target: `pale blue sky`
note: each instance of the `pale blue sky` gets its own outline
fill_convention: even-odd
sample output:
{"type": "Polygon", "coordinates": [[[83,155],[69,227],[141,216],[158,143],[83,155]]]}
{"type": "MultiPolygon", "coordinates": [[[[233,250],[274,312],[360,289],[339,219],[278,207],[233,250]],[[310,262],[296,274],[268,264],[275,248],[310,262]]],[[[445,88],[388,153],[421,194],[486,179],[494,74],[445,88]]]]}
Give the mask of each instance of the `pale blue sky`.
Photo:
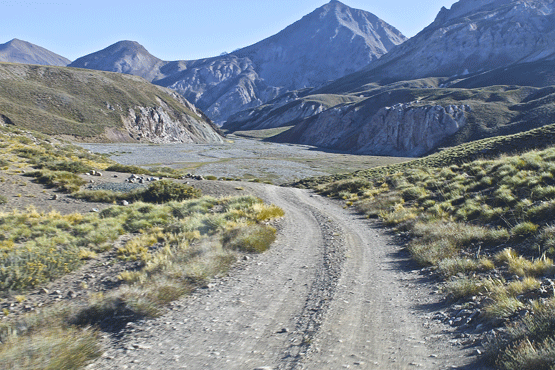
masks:
{"type": "MultiPolygon", "coordinates": [[[[165,60],[194,59],[213,56],[252,44],[276,33],[330,0],[194,0],[172,1],[168,0],[146,1],[141,0],[127,1],[92,0],[88,1],[0,1],[0,12],[3,20],[0,24],[0,44],[18,38],[41,46],[72,60],[104,48],[120,40],[132,40],[140,43],[155,56],[165,60]]],[[[341,1],[352,7],[369,11],[392,25],[410,38],[434,20],[442,6],[450,8],[454,0],[346,0],[341,1]]]]}

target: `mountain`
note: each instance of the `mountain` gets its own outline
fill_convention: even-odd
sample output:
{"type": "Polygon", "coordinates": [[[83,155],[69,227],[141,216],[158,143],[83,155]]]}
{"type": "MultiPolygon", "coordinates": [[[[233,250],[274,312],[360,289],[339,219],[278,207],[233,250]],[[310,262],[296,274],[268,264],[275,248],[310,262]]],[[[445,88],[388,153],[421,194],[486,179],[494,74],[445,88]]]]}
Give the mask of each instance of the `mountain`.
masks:
{"type": "Polygon", "coordinates": [[[231,130],[265,129],[280,126],[296,126],[271,140],[308,144],[327,148],[368,154],[418,156],[443,146],[519,131],[553,122],[555,109],[548,98],[534,99],[537,89],[555,85],[555,0],[460,0],[449,9],[442,8],[434,22],[412,38],[361,70],[320,88],[309,91],[291,92],[260,107],[240,112],[229,118],[224,128],[231,130]],[[543,114],[525,102],[529,98],[543,109],[543,114]]]}
{"type": "Polygon", "coordinates": [[[161,76],[159,72],[160,68],[166,63],[150,54],[143,46],[136,42],[132,41],[120,41],[102,50],[78,59],[71,63],[70,67],[91,69],[136,75],[151,81],[161,76]]]}
{"type": "Polygon", "coordinates": [[[176,90],[205,112],[216,122],[222,123],[232,114],[244,109],[259,106],[290,90],[319,86],[360,69],[379,58],[395,46],[407,40],[400,32],[371,13],[351,8],[338,1],[333,0],[278,33],[258,43],[218,57],[189,61],[162,62],[152,56],[138,44],[129,42],[118,43],[100,52],[82,57],[69,66],[121,72],[143,76],[153,83],[176,90]]]}
{"type": "Polygon", "coordinates": [[[28,42],[16,39],[14,39],[4,44],[0,44],[0,62],[20,63],[29,64],[60,66],[66,66],[71,62],[70,60],[41,47],[28,42]]]}
{"type": "Polygon", "coordinates": [[[384,57],[359,72],[338,80],[325,88],[326,93],[350,92],[355,91],[365,84],[380,81],[392,81],[407,80],[426,77],[462,77],[471,74],[521,63],[555,60],[555,0],[461,0],[452,6],[450,10],[442,8],[434,22],[408,41],[393,49],[384,57]]]}
{"type": "Polygon", "coordinates": [[[0,125],[7,125],[35,130],[50,135],[69,137],[73,140],[112,142],[142,142],[163,143],[176,142],[199,143],[221,143],[223,139],[218,130],[205,115],[173,90],[154,85],[139,77],[121,74],[62,67],[30,65],[24,64],[0,63],[0,125]]]}

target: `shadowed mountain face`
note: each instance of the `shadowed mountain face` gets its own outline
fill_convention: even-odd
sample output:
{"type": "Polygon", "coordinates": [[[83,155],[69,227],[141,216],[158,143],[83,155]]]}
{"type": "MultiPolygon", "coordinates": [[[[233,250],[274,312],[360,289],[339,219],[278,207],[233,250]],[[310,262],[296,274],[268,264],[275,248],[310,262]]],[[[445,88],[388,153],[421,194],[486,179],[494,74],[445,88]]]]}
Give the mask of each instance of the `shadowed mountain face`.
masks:
{"type": "Polygon", "coordinates": [[[71,62],[70,60],[41,47],[28,42],[16,39],[14,39],[4,44],[0,44],[0,62],[20,63],[42,65],[65,66],[71,62]]]}
{"type": "Polygon", "coordinates": [[[163,62],[149,54],[142,46],[132,42],[120,42],[101,51],[76,60],[69,66],[120,72],[142,76],[156,84],[174,89],[204,111],[216,122],[222,123],[232,114],[244,109],[258,106],[289,90],[318,86],[358,70],[379,58],[394,46],[403,42],[407,39],[398,31],[371,13],[354,9],[334,0],[311,13],[277,34],[256,44],[219,57],[190,61],[163,62]]]}

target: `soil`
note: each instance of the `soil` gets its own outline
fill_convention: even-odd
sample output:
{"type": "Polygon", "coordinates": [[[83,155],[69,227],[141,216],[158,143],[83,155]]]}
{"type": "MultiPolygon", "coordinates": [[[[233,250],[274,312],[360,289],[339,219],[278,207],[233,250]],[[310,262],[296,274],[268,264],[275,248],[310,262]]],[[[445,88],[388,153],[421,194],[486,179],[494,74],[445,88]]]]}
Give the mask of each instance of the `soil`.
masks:
{"type": "MultiPolygon", "coordinates": [[[[269,252],[242,260],[225,277],[214,280],[206,287],[170,305],[166,313],[156,319],[128,323],[120,332],[104,334],[104,355],[87,368],[94,369],[411,369],[481,369],[477,354],[484,351],[477,337],[449,325],[441,318],[451,309],[437,290],[437,281],[429,271],[414,264],[398,239],[379,224],[342,207],[340,203],[304,190],[247,182],[202,181],[180,180],[202,189],[205,194],[217,196],[252,193],[283,208],[286,214],[279,227],[277,240],[269,252]]],[[[9,298],[1,303],[16,315],[56,301],[85,299],[93,292],[109,290],[117,284],[117,274],[133,266],[107,263],[112,257],[104,253],[71,274],[27,295],[23,303],[9,298]]],[[[8,202],[0,211],[33,206],[43,211],[56,210],[62,213],[98,211],[110,205],[82,202],[33,183],[29,177],[3,174],[1,189],[8,202]]],[[[123,183],[129,174],[104,172],[102,177],[86,178],[97,184],[123,183]]]]}

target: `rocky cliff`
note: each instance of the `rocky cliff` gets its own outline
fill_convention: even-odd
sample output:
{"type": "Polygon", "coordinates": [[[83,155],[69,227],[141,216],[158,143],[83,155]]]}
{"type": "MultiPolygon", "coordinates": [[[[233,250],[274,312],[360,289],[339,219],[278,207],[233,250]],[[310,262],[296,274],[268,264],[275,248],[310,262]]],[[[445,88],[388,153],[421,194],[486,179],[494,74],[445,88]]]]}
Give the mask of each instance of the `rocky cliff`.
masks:
{"type": "Polygon", "coordinates": [[[468,105],[450,105],[446,106],[436,105],[421,105],[417,103],[400,104],[390,107],[383,107],[371,116],[366,116],[366,110],[359,105],[334,108],[328,110],[308,120],[277,138],[278,141],[286,141],[363,154],[398,156],[418,156],[428,152],[433,149],[447,137],[454,134],[461,128],[466,125],[466,113],[472,111],[468,105]]]}
{"type": "Polygon", "coordinates": [[[20,63],[29,64],[63,66],[67,65],[71,62],[70,60],[41,47],[28,42],[17,39],[14,39],[4,44],[0,44],[0,62],[20,63]]]}
{"type": "Polygon", "coordinates": [[[149,107],[141,106],[137,106],[128,109],[128,115],[122,114],[121,118],[125,129],[125,133],[132,139],[152,143],[172,143],[176,142],[187,143],[219,143],[223,142],[221,135],[207,122],[189,115],[181,113],[176,114],[175,110],[171,108],[168,104],[160,99],[158,99],[158,105],[149,107]]]}
{"type": "Polygon", "coordinates": [[[213,121],[221,124],[231,115],[241,110],[259,106],[290,90],[320,85],[360,69],[379,58],[394,46],[403,42],[407,39],[397,30],[371,13],[351,8],[334,0],[273,36],[258,43],[219,57],[190,61],[160,62],[137,44],[128,42],[115,44],[106,49],[79,59],[70,66],[135,74],[146,78],[156,84],[174,89],[182,94],[190,101],[208,114],[213,121]]]}

